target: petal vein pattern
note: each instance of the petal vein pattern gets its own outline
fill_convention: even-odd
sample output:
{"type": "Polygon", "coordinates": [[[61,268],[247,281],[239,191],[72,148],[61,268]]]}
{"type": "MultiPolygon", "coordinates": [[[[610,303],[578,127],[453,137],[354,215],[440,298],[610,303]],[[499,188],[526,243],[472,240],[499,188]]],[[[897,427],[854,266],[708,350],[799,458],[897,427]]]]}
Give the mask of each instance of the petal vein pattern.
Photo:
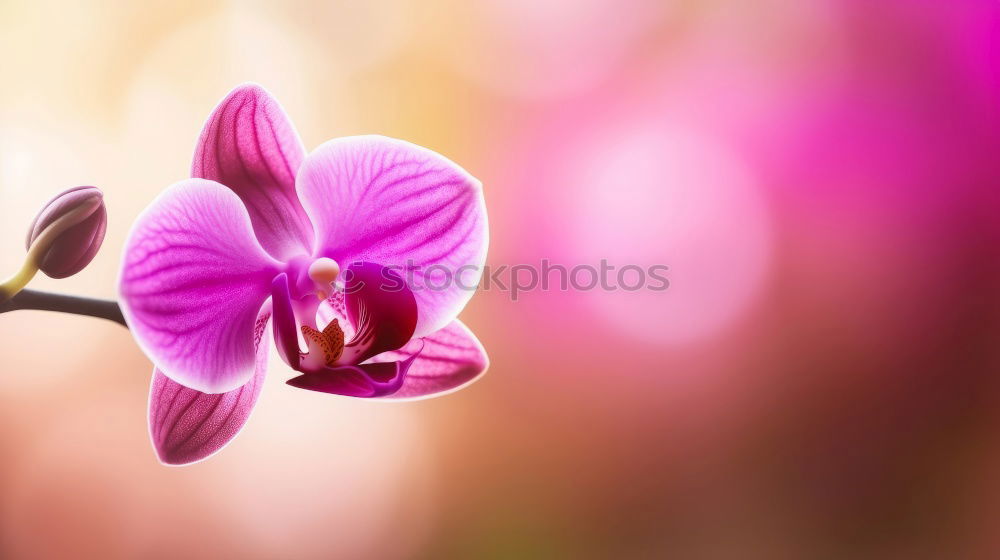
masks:
{"type": "Polygon", "coordinates": [[[254,369],[253,331],[257,315],[269,293],[270,280],[278,271],[280,264],[265,253],[253,235],[247,212],[239,198],[231,191],[214,182],[197,179],[192,179],[176,184],[162,194],[137,220],[127,242],[119,287],[123,311],[137,341],[150,358],[168,377],[190,388],[209,393],[225,392],[236,388],[248,380],[254,369]]]}
{"type": "Polygon", "coordinates": [[[486,215],[480,183],[460,167],[439,154],[404,141],[376,136],[364,136],[337,139],[326,143],[307,156],[299,175],[297,189],[317,232],[314,255],[331,258],[343,264],[364,261],[387,267],[406,279],[417,300],[419,313],[415,337],[427,335],[450,323],[471,297],[481,276],[488,242],[486,215]]]}
{"type": "Polygon", "coordinates": [[[247,383],[229,392],[217,394],[207,394],[183,386],[171,380],[155,368],[151,385],[149,407],[149,426],[151,441],[161,462],[170,465],[182,465],[202,460],[221,449],[237,436],[248,420],[259,396],[266,373],[269,341],[269,311],[262,311],[255,324],[254,343],[256,351],[256,366],[254,375],[247,383]]]}
{"type": "Polygon", "coordinates": [[[216,181],[228,187],[242,199],[249,212],[254,231],[264,249],[276,258],[286,260],[294,256],[308,253],[312,243],[312,228],[295,192],[295,178],[305,153],[294,127],[278,103],[258,85],[248,85],[236,89],[225,98],[213,112],[206,123],[195,152],[192,168],[192,176],[216,181]]]}

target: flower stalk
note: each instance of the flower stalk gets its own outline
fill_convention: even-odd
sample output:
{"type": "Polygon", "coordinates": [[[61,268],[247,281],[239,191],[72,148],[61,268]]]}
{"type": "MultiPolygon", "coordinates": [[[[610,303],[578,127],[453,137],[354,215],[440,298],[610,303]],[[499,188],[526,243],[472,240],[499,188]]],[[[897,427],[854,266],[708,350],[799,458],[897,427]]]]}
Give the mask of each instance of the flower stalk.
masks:
{"type": "Polygon", "coordinates": [[[21,310],[33,310],[52,311],[106,319],[117,323],[128,328],[118,303],[113,300],[83,297],[24,289],[11,298],[4,302],[0,303],[0,313],[21,310]]]}

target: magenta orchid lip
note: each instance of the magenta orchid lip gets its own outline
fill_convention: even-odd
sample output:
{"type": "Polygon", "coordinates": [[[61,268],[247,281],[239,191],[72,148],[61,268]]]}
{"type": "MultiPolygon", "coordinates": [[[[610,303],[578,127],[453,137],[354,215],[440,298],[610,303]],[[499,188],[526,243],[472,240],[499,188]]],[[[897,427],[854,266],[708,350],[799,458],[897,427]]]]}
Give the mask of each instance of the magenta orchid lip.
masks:
{"type": "Polygon", "coordinates": [[[290,121],[276,101],[261,87],[250,83],[236,88],[212,112],[196,146],[191,178],[169,187],[136,219],[125,246],[119,285],[122,312],[138,344],[155,365],[149,407],[150,434],[158,456],[166,464],[190,464],[218,451],[238,433],[254,408],[267,367],[269,332],[281,357],[297,375],[286,382],[293,387],[351,397],[402,399],[420,398],[450,392],[472,381],[484,372],[489,361],[479,341],[456,317],[473,293],[458,286],[443,290],[417,289],[432,278],[416,276],[412,289],[385,290],[374,280],[395,274],[387,267],[397,262],[415,262],[431,270],[438,267],[483,269],[488,241],[486,212],[480,183],[459,166],[439,154],[404,141],[376,135],[333,139],[307,155],[290,121]]]}

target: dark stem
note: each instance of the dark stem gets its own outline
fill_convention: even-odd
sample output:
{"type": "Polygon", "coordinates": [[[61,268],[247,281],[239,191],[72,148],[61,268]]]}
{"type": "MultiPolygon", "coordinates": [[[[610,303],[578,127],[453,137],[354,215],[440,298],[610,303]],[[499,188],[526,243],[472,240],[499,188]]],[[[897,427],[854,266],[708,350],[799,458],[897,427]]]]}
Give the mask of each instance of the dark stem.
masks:
{"type": "Polygon", "coordinates": [[[0,304],[0,313],[18,310],[40,310],[61,312],[101,318],[113,321],[128,328],[118,303],[114,300],[110,300],[73,296],[25,289],[16,294],[12,299],[0,304]]]}

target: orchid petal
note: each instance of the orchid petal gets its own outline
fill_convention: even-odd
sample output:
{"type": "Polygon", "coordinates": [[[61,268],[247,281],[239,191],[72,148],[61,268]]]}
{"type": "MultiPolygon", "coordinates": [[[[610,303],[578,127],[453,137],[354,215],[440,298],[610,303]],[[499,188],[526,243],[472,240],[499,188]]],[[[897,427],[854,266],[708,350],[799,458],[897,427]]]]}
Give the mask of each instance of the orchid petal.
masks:
{"type": "Polygon", "coordinates": [[[257,84],[247,84],[234,89],[215,109],[206,123],[197,145],[192,167],[192,177],[215,180],[232,189],[243,201],[249,212],[254,231],[263,248],[278,260],[286,261],[294,256],[308,253],[313,240],[312,227],[295,193],[295,178],[305,153],[301,142],[292,124],[276,100],[257,84]]]}
{"type": "Polygon", "coordinates": [[[207,393],[219,393],[233,390],[247,382],[254,371],[255,356],[253,331],[257,315],[269,293],[269,285],[280,264],[265,253],[253,235],[246,209],[235,194],[217,183],[200,179],[189,179],[171,187],[152,203],[135,222],[126,244],[119,287],[123,314],[138,344],[163,373],[180,384],[207,393]]]}
{"type": "Polygon", "coordinates": [[[389,399],[411,399],[438,396],[455,391],[470,384],[482,376],[488,368],[489,361],[484,348],[472,332],[461,321],[455,320],[444,328],[422,339],[415,339],[402,348],[376,356],[370,361],[379,363],[414,359],[399,390],[385,397],[389,399]]]}
{"type": "Polygon", "coordinates": [[[426,336],[450,323],[470,299],[481,276],[488,242],[486,214],[480,183],[460,167],[439,154],[404,141],[377,136],[338,138],[322,145],[306,157],[299,174],[297,190],[317,232],[313,256],[332,258],[343,265],[358,261],[373,262],[400,270],[408,270],[407,281],[416,298],[419,312],[414,336],[426,336]]]}
{"type": "Polygon", "coordinates": [[[154,368],[149,405],[149,426],[151,439],[160,462],[171,465],[184,465],[204,459],[220,450],[238,435],[249,418],[261,391],[267,369],[268,343],[269,336],[267,324],[271,314],[264,312],[257,319],[254,335],[256,353],[254,374],[246,384],[229,392],[217,394],[207,394],[183,386],[173,381],[158,369],[154,368]]]}
{"type": "Polygon", "coordinates": [[[304,374],[286,381],[290,386],[314,391],[356,397],[381,397],[395,393],[403,385],[408,369],[416,358],[415,354],[406,360],[391,362],[362,364],[328,368],[304,374]]]}

